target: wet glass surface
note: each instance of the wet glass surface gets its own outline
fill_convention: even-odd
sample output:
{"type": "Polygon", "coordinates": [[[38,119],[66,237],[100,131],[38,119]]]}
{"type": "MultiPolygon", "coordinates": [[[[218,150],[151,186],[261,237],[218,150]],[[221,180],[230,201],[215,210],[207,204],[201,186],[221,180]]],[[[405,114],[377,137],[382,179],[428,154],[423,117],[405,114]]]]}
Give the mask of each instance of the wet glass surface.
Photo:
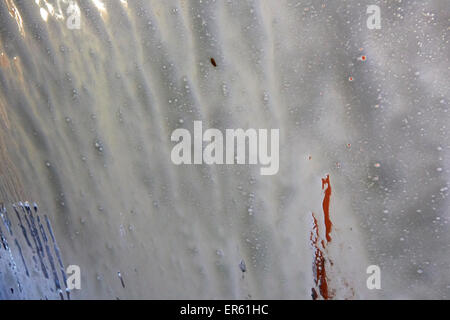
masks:
{"type": "Polygon", "coordinates": [[[34,1],[0,0],[0,198],[1,206],[0,291],[1,299],[184,298],[277,299],[450,298],[449,252],[449,108],[450,90],[449,35],[450,3],[446,0],[406,1],[250,1],[38,0],[34,1]],[[279,169],[274,175],[261,175],[260,152],[255,163],[233,164],[175,164],[171,156],[176,143],[170,138],[176,129],[185,129],[192,134],[192,156],[208,144],[205,140],[195,147],[194,121],[202,121],[202,130],[215,129],[226,137],[226,129],[279,129],[279,169]],[[66,290],[69,266],[80,266],[81,289],[66,290]],[[377,265],[381,274],[381,289],[369,289],[367,267],[377,265]]]}

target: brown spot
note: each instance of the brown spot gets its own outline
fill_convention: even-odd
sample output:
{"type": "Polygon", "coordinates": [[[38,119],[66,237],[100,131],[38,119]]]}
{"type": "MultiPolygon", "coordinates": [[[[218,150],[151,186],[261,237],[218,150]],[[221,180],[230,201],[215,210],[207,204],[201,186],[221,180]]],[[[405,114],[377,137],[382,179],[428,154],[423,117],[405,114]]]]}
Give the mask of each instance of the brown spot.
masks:
{"type": "Polygon", "coordinates": [[[217,67],[217,66],[216,62],[214,58],[210,58],[210,60],[211,64],[215,67],[217,67]]]}

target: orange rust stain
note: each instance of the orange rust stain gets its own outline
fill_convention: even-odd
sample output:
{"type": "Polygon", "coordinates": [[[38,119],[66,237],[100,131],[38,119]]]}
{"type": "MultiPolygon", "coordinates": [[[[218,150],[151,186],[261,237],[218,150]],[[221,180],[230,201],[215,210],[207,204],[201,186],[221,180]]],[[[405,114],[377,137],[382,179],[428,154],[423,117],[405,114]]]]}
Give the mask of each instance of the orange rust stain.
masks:
{"type": "Polygon", "coordinates": [[[330,178],[328,174],[327,176],[324,180],[322,177],[322,190],[324,190],[326,184],[325,194],[322,205],[323,207],[324,217],[326,232],[326,236],[327,242],[331,242],[331,238],[330,234],[332,229],[332,223],[330,217],[329,208],[330,204],[331,192],[330,178]]]}
{"type": "Polygon", "coordinates": [[[328,284],[328,279],[326,269],[327,259],[332,267],[333,263],[331,260],[326,258],[325,254],[327,251],[327,244],[332,241],[330,235],[332,228],[332,222],[331,222],[329,210],[331,194],[331,187],[329,174],[327,177],[322,179],[322,190],[324,190],[324,197],[322,205],[323,209],[326,241],[324,239],[320,239],[318,222],[313,212],[312,214],[313,220],[313,227],[311,231],[310,238],[311,243],[314,248],[314,262],[313,266],[314,276],[314,282],[319,291],[312,287],[312,297],[314,301],[320,296],[325,300],[331,299],[333,297],[333,293],[329,291],[328,284]]]}
{"type": "Polygon", "coordinates": [[[314,213],[312,213],[313,221],[313,228],[310,235],[310,239],[312,244],[316,247],[317,247],[317,245],[319,237],[318,224],[317,220],[314,215],[314,213]]]}
{"type": "MultiPolygon", "coordinates": [[[[325,265],[325,258],[323,253],[321,249],[318,244],[319,238],[319,233],[317,220],[312,213],[313,221],[313,229],[311,232],[310,239],[312,244],[315,248],[314,259],[313,271],[315,276],[314,281],[316,285],[319,289],[320,294],[324,300],[328,300],[330,297],[328,291],[328,287],[326,270],[325,265]]],[[[312,297],[314,301],[318,298],[318,294],[315,288],[312,288],[312,297]]],[[[324,246],[324,243],[322,239],[322,246],[324,246]]]]}

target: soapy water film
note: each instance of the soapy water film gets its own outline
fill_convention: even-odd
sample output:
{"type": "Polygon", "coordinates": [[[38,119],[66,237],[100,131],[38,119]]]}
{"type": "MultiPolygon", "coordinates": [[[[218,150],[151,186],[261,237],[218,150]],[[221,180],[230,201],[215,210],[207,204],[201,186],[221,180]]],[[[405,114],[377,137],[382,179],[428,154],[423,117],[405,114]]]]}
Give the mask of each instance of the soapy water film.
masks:
{"type": "Polygon", "coordinates": [[[0,8],[0,268],[0,298],[5,299],[195,299],[397,299],[404,298],[449,299],[450,288],[448,219],[450,66],[449,61],[450,3],[446,0],[406,1],[325,1],[319,0],[269,1],[47,0],[0,0],[0,8]],[[280,130],[280,165],[277,175],[261,176],[257,165],[174,165],[171,160],[171,134],[177,127],[191,130],[195,120],[202,120],[204,128],[259,128],[280,130]],[[380,266],[382,288],[369,290],[366,283],[369,265],[380,266]],[[81,288],[68,290],[66,269],[70,265],[80,266],[81,288]],[[367,7],[373,5],[380,7],[381,28],[369,29],[367,7]]]}

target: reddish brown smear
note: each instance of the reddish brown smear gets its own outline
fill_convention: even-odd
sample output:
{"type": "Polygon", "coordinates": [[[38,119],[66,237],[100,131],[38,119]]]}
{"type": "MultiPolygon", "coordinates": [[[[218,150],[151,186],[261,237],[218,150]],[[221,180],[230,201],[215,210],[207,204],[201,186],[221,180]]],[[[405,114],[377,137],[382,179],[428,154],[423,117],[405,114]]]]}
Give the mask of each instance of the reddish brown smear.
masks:
{"type": "Polygon", "coordinates": [[[326,236],[327,242],[331,242],[331,237],[330,235],[332,227],[332,223],[330,219],[330,215],[329,211],[331,192],[330,178],[328,174],[327,176],[324,180],[322,177],[322,189],[323,191],[326,184],[325,195],[323,201],[323,205],[324,219],[326,231],[326,236]]]}
{"type": "MultiPolygon", "coordinates": [[[[313,229],[311,232],[310,239],[312,244],[315,248],[314,264],[313,266],[315,277],[314,281],[317,287],[319,288],[320,294],[325,300],[329,299],[327,279],[326,271],[325,266],[325,259],[323,253],[318,244],[319,242],[319,233],[317,220],[313,213],[313,229]]],[[[312,297],[314,301],[319,297],[315,289],[316,288],[312,288],[312,297]]]]}
{"type": "MultiPolygon", "coordinates": [[[[316,288],[312,288],[312,297],[314,301],[320,296],[325,300],[332,298],[332,294],[329,292],[327,280],[326,265],[326,259],[324,254],[327,244],[332,241],[330,235],[332,228],[332,224],[329,211],[331,192],[330,178],[328,174],[327,177],[322,179],[322,190],[324,190],[324,197],[322,205],[324,214],[325,235],[327,242],[320,238],[319,233],[318,222],[314,214],[312,214],[313,220],[313,228],[310,237],[311,243],[315,249],[314,254],[314,264],[313,266],[315,286],[319,289],[319,294],[316,290],[316,288]]],[[[332,265],[331,260],[330,263],[332,265]]]]}
{"type": "Polygon", "coordinates": [[[216,62],[214,58],[211,58],[210,60],[211,64],[215,67],[217,67],[217,66],[216,62]]]}

